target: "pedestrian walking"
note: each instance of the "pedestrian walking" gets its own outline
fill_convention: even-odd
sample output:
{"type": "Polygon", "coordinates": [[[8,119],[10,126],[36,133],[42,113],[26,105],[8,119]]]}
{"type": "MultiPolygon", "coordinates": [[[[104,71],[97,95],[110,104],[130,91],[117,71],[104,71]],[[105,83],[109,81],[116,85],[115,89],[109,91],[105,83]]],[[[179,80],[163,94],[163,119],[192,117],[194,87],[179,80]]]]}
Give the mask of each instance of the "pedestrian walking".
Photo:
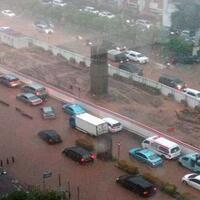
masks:
{"type": "Polygon", "coordinates": [[[0,166],[3,167],[3,160],[0,160],[0,166]]]}
{"type": "Polygon", "coordinates": [[[7,157],[6,161],[8,165],[9,163],[9,159],[7,157]]]}
{"type": "Polygon", "coordinates": [[[12,163],[16,162],[15,161],[15,159],[13,155],[11,158],[12,159],[12,163]]]}

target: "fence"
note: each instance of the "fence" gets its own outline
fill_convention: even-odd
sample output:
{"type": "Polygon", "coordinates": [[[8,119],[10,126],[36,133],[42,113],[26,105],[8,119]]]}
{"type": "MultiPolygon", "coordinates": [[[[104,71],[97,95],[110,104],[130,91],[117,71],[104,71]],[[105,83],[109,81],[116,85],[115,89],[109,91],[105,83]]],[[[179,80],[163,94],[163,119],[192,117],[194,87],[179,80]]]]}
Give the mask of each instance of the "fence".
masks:
{"type": "Polygon", "coordinates": [[[178,102],[182,102],[182,101],[186,102],[189,107],[194,108],[199,105],[200,105],[200,101],[194,97],[188,95],[183,92],[167,86],[155,81],[145,77],[138,76],[134,74],[119,69],[110,65],[109,66],[109,75],[112,76],[115,74],[116,74],[125,78],[127,78],[132,79],[132,80],[146,85],[151,87],[159,89],[162,94],[166,96],[170,95],[169,94],[173,95],[175,101],[176,100],[178,102]]]}

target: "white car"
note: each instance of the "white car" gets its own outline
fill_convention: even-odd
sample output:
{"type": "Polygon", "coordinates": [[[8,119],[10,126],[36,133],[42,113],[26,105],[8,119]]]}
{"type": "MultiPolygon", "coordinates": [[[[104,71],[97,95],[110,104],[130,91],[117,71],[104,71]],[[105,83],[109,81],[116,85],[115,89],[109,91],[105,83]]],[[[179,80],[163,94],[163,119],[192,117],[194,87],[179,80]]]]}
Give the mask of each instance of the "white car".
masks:
{"type": "Polygon", "coordinates": [[[123,128],[122,124],[118,121],[112,118],[106,117],[108,118],[103,118],[104,121],[107,122],[109,131],[112,133],[118,132],[122,130],[123,128]]]}
{"type": "Polygon", "coordinates": [[[115,15],[107,11],[101,11],[103,12],[99,12],[99,16],[106,17],[110,19],[115,18],[115,15]]]}
{"type": "Polygon", "coordinates": [[[14,17],[15,15],[15,13],[10,10],[3,10],[1,13],[5,16],[14,17]]]}
{"type": "Polygon", "coordinates": [[[53,0],[52,4],[56,6],[59,6],[63,7],[67,5],[67,3],[62,0],[53,0]]]}
{"type": "Polygon", "coordinates": [[[182,179],[182,182],[195,188],[196,189],[200,190],[200,176],[199,174],[191,173],[193,174],[189,174],[185,175],[182,179]]]}
{"type": "Polygon", "coordinates": [[[138,62],[141,64],[144,64],[149,62],[149,58],[138,52],[130,50],[129,50],[125,52],[127,53],[126,54],[129,59],[129,60],[133,61],[138,62]]]}
{"type": "Polygon", "coordinates": [[[143,26],[148,29],[154,25],[147,20],[141,19],[139,19],[134,22],[136,23],[134,24],[143,26]]]}
{"type": "Polygon", "coordinates": [[[197,99],[198,100],[200,100],[200,91],[194,89],[188,88],[183,89],[184,92],[189,95],[197,99]]]}

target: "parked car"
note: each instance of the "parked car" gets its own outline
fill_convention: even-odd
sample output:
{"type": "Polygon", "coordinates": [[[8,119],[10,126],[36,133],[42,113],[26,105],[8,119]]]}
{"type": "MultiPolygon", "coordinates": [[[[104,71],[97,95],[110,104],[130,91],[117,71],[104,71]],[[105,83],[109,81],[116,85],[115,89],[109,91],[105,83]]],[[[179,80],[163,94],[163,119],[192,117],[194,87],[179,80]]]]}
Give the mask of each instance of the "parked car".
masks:
{"type": "Polygon", "coordinates": [[[139,148],[133,148],[129,150],[129,155],[140,161],[141,161],[151,166],[151,167],[155,167],[159,166],[163,164],[163,159],[159,156],[153,151],[149,149],[139,148]]]}
{"type": "Polygon", "coordinates": [[[124,175],[117,178],[116,181],[118,183],[124,187],[138,194],[143,197],[148,197],[152,196],[156,193],[157,189],[155,185],[144,178],[143,176],[139,175],[124,175]]]}
{"type": "Polygon", "coordinates": [[[182,89],[186,88],[186,86],[185,82],[184,82],[180,79],[178,77],[164,74],[160,76],[159,81],[161,83],[168,86],[179,90],[184,90],[182,89]]]}
{"type": "Polygon", "coordinates": [[[137,19],[135,22],[136,25],[139,25],[143,26],[148,29],[154,25],[149,21],[144,19],[137,19]]]}
{"type": "Polygon", "coordinates": [[[22,87],[22,91],[27,93],[31,93],[34,94],[40,98],[44,100],[48,97],[48,95],[46,89],[43,85],[36,83],[29,83],[31,84],[27,84],[22,87]]]}
{"type": "Polygon", "coordinates": [[[64,149],[62,153],[66,156],[70,158],[75,161],[80,162],[78,163],[82,164],[90,162],[94,162],[94,160],[96,157],[96,155],[92,153],[91,153],[85,149],[81,147],[75,146],[73,147],[69,147],[64,149]]]}
{"type": "Polygon", "coordinates": [[[67,104],[69,103],[65,104],[62,106],[63,111],[70,115],[76,115],[81,114],[86,112],[84,108],[78,104],[67,104]]]}
{"type": "Polygon", "coordinates": [[[16,87],[20,85],[21,85],[21,81],[16,77],[13,75],[8,74],[0,76],[0,83],[9,87],[16,87]]]}
{"type": "Polygon", "coordinates": [[[200,190],[200,175],[198,174],[192,173],[194,174],[188,174],[183,177],[182,180],[183,183],[189,185],[194,188],[198,190],[200,190]]]}
{"type": "Polygon", "coordinates": [[[200,100],[200,91],[194,89],[188,88],[183,89],[184,92],[189,95],[192,96],[197,99],[200,100]]]}
{"type": "Polygon", "coordinates": [[[99,16],[106,17],[109,19],[111,19],[115,18],[115,15],[111,13],[108,11],[101,11],[103,12],[99,12],[99,16]]]}
{"type": "Polygon", "coordinates": [[[118,132],[122,130],[123,128],[122,124],[118,121],[112,118],[106,117],[108,118],[103,118],[103,120],[107,122],[109,131],[112,133],[118,132]]]}
{"type": "Polygon", "coordinates": [[[129,50],[125,52],[127,53],[126,54],[129,59],[129,60],[133,61],[138,62],[141,64],[144,64],[149,62],[149,58],[138,52],[130,50],[129,50]]]}
{"type": "Polygon", "coordinates": [[[200,154],[196,153],[189,153],[191,154],[187,154],[180,157],[178,161],[179,163],[180,164],[185,167],[189,169],[194,172],[199,173],[200,173],[200,154]]]}
{"type": "Polygon", "coordinates": [[[37,31],[48,34],[52,34],[54,31],[51,24],[43,20],[37,20],[39,21],[35,21],[34,24],[34,25],[37,31]]]}
{"type": "Polygon", "coordinates": [[[39,137],[43,140],[49,144],[54,144],[61,143],[62,141],[62,140],[60,136],[57,132],[58,131],[52,130],[43,130],[42,132],[41,130],[38,134],[39,137]]]}
{"type": "Polygon", "coordinates": [[[10,10],[4,10],[0,13],[2,13],[2,15],[12,17],[16,16],[16,14],[10,10]]]}
{"type": "Polygon", "coordinates": [[[67,3],[62,0],[53,0],[53,4],[54,6],[58,6],[63,7],[67,5],[67,3]]]}
{"type": "Polygon", "coordinates": [[[131,63],[122,63],[119,65],[119,69],[124,70],[131,73],[137,74],[139,76],[143,76],[143,70],[139,68],[139,67],[131,63]]]}
{"type": "Polygon", "coordinates": [[[181,149],[179,145],[178,144],[163,137],[157,136],[151,136],[153,137],[146,138],[142,143],[142,147],[145,148],[153,150],[155,153],[161,156],[162,156],[167,159],[174,159],[179,157],[181,153],[181,149]]]}
{"type": "Polygon", "coordinates": [[[45,119],[55,119],[56,118],[56,114],[53,108],[54,107],[48,106],[43,107],[41,109],[42,117],[45,119]]]}
{"type": "Polygon", "coordinates": [[[128,57],[127,57],[125,52],[122,52],[118,50],[114,49],[110,50],[108,50],[107,55],[108,59],[115,62],[121,62],[119,63],[127,62],[129,61],[128,57]]]}
{"type": "Polygon", "coordinates": [[[35,95],[31,93],[21,93],[16,96],[17,99],[29,104],[32,105],[37,106],[35,105],[40,105],[43,101],[42,99],[35,95]]]}
{"type": "Polygon", "coordinates": [[[7,171],[1,167],[0,168],[0,175],[7,175],[7,171]]]}

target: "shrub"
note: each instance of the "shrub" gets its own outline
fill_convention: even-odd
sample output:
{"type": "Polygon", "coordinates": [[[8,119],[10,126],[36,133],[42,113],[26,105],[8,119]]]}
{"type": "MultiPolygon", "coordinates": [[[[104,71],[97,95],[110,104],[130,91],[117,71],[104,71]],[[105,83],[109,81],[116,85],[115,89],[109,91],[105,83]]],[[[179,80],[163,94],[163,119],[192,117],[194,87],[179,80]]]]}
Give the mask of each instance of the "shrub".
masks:
{"type": "Polygon", "coordinates": [[[92,141],[90,139],[80,138],[81,139],[77,139],[75,142],[77,146],[80,146],[90,151],[94,151],[94,145],[92,141]]]}
{"type": "Polygon", "coordinates": [[[155,176],[149,173],[145,173],[144,176],[147,180],[153,183],[159,187],[160,188],[162,188],[164,184],[164,182],[162,180],[155,176]]]}
{"type": "Polygon", "coordinates": [[[130,174],[134,174],[133,175],[140,173],[139,172],[138,168],[131,163],[125,160],[122,160],[118,161],[116,166],[120,169],[121,169],[126,172],[130,174]]]}
{"type": "Polygon", "coordinates": [[[177,193],[177,187],[175,185],[168,183],[164,183],[164,184],[161,189],[162,191],[168,194],[173,197],[176,197],[177,193]]]}

